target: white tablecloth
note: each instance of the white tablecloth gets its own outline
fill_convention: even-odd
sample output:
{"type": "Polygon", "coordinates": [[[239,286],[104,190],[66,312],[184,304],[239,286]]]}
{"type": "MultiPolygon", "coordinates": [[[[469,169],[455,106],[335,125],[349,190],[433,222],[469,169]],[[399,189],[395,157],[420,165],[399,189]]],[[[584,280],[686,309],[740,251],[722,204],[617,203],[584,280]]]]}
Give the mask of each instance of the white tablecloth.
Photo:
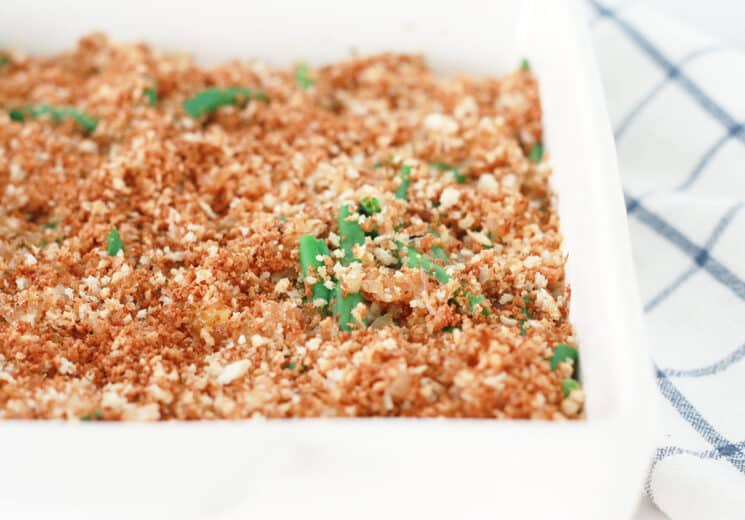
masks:
{"type": "Polygon", "coordinates": [[[725,48],[714,38],[694,32],[641,5],[592,1],[590,5],[592,33],[616,139],[620,168],[625,190],[634,254],[660,394],[660,418],[664,431],[643,489],[658,507],[673,519],[745,519],[745,208],[745,57],[741,51],[725,48]]]}

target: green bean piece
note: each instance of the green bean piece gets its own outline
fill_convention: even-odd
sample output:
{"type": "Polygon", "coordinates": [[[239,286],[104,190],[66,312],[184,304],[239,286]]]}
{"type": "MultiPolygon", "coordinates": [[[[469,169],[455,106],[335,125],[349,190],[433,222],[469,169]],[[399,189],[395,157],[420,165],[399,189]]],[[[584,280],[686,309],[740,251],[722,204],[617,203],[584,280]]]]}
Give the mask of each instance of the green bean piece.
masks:
{"type": "Polygon", "coordinates": [[[436,279],[439,283],[444,284],[448,282],[451,278],[449,274],[440,266],[430,260],[420,252],[415,249],[400,242],[396,243],[399,251],[399,255],[404,252],[406,259],[405,263],[407,267],[417,269],[422,269],[436,279]]]}
{"type": "Polygon", "coordinates": [[[355,244],[359,245],[363,245],[365,241],[365,234],[357,220],[349,220],[349,217],[352,215],[347,204],[343,204],[339,209],[338,220],[338,226],[340,238],[340,246],[344,253],[344,257],[341,261],[346,265],[355,260],[353,252],[353,248],[355,244]]]}
{"type": "Polygon", "coordinates": [[[345,296],[343,295],[343,291],[340,283],[338,283],[335,290],[335,299],[333,312],[338,318],[339,326],[342,331],[348,332],[352,330],[352,326],[355,322],[352,312],[358,304],[363,303],[365,301],[363,297],[359,292],[349,294],[345,296]]]}
{"type": "Polygon", "coordinates": [[[449,262],[449,258],[447,254],[443,248],[437,245],[430,246],[430,253],[432,257],[436,258],[445,262],[449,262]]]}
{"type": "MultiPolygon", "coordinates": [[[[349,221],[349,218],[352,214],[347,204],[343,204],[339,209],[338,222],[338,226],[340,237],[340,246],[344,253],[342,260],[342,264],[346,265],[358,261],[354,256],[353,249],[354,245],[363,245],[365,241],[365,235],[356,218],[349,221]]],[[[333,312],[338,318],[339,322],[339,326],[342,331],[350,331],[351,327],[355,320],[352,315],[352,311],[357,305],[365,301],[363,297],[359,292],[349,294],[344,297],[340,281],[336,288],[333,312]]]]}
{"type": "Polygon", "coordinates": [[[411,182],[411,167],[405,164],[401,169],[401,183],[395,192],[396,198],[401,199],[407,199],[408,190],[410,186],[411,182]]]}
{"type": "MultiPolygon", "coordinates": [[[[320,267],[324,265],[323,259],[318,257],[330,256],[330,252],[324,241],[307,234],[300,237],[299,242],[299,256],[302,273],[306,277],[310,276],[311,267],[316,268],[320,267]]],[[[331,290],[326,287],[323,280],[320,280],[311,286],[312,296],[313,301],[319,299],[323,300],[328,304],[331,298],[331,290]]]]}

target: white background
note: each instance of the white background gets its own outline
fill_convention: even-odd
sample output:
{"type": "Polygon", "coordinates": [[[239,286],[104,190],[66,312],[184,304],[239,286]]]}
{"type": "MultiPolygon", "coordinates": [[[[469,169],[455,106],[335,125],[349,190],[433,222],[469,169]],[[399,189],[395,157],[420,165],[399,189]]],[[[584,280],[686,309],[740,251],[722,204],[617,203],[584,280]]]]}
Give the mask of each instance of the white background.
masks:
{"type": "Polygon", "coordinates": [[[742,26],[745,19],[745,1],[741,0],[647,0],[646,3],[664,13],[668,13],[688,25],[719,39],[725,44],[745,49],[745,31],[742,26]]]}

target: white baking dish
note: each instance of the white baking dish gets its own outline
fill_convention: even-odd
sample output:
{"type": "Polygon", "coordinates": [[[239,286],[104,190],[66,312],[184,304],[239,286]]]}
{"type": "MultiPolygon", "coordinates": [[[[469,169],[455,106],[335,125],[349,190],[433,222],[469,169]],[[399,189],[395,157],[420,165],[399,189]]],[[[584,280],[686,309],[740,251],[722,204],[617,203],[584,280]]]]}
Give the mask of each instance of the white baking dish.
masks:
{"type": "Polygon", "coordinates": [[[383,518],[387,516],[421,518],[628,518],[636,501],[649,452],[651,432],[652,371],[646,352],[614,149],[592,53],[578,6],[568,1],[491,1],[409,2],[389,0],[366,2],[274,0],[231,4],[228,0],[147,2],[3,1],[0,7],[0,43],[43,53],[70,47],[81,33],[102,29],[118,39],[141,39],[166,49],[193,50],[201,60],[256,56],[282,65],[300,59],[315,63],[345,57],[353,47],[363,53],[390,49],[425,52],[437,71],[499,74],[516,66],[526,56],[541,80],[547,146],[553,162],[572,293],[572,315],[581,345],[582,378],[587,395],[587,421],[562,423],[473,420],[300,420],[222,423],[123,424],[0,422],[0,511],[43,511],[64,517],[181,518],[272,518],[285,515],[336,518],[383,518]]]}

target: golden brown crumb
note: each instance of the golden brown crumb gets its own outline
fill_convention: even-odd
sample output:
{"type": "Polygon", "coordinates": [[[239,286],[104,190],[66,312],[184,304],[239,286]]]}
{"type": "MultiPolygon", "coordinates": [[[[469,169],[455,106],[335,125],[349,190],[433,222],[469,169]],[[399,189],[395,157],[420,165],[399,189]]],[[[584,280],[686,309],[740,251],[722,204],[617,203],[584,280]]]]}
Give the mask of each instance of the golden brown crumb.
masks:
{"type": "Polygon", "coordinates": [[[551,372],[548,361],[557,343],[575,343],[568,319],[569,288],[564,284],[564,261],[546,162],[535,163],[525,155],[543,137],[537,84],[531,72],[519,70],[501,78],[436,78],[420,56],[389,54],[354,58],[310,71],[314,86],[304,91],[291,71],[251,62],[199,68],[187,55],[162,55],[144,45],[120,45],[95,34],[82,39],[73,51],[52,57],[27,57],[13,50],[0,79],[0,418],[190,419],[333,416],[434,416],[550,419],[582,416],[583,392],[577,388],[565,399],[560,380],[573,374],[570,364],[551,372]],[[339,279],[346,294],[359,289],[367,302],[354,313],[369,324],[347,333],[308,300],[309,280],[301,279],[297,241],[304,233],[323,238],[333,252],[317,276],[331,285],[339,279]],[[359,220],[368,237],[354,252],[361,263],[340,263],[337,214],[342,201],[358,203],[365,197],[377,197],[383,212],[359,220]],[[186,99],[211,86],[240,86],[263,90],[270,101],[222,107],[201,121],[190,118],[181,106],[186,99]],[[52,121],[49,117],[12,121],[8,109],[42,103],[75,107],[100,120],[89,136],[72,120],[52,121]],[[397,240],[429,255],[435,245],[447,253],[449,281],[443,285],[420,269],[399,266],[397,240]],[[114,257],[107,254],[107,234],[117,228],[125,250],[114,257]],[[404,164],[411,169],[407,201],[395,197],[404,164]],[[465,184],[431,163],[454,166],[467,177],[465,184]],[[157,89],[157,106],[150,107],[145,89],[157,89]],[[485,297],[470,310],[465,294],[485,297]]]}

